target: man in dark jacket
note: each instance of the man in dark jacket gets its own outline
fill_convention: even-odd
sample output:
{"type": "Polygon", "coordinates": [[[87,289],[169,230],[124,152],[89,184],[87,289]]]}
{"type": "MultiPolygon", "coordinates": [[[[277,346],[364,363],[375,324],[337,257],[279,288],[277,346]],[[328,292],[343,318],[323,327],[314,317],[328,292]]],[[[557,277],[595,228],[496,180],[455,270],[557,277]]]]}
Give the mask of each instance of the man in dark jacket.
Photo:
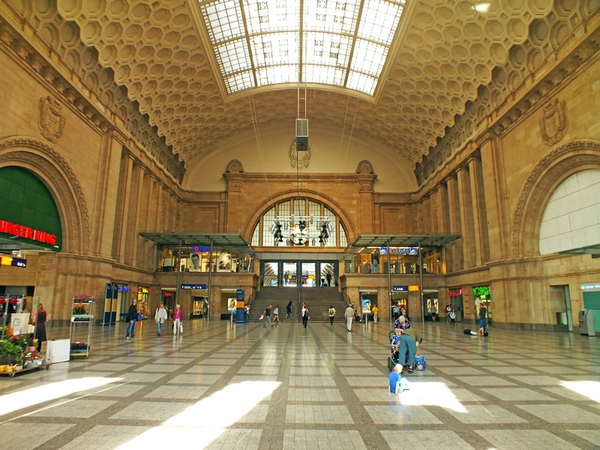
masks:
{"type": "Polygon", "coordinates": [[[134,299],[132,303],[129,308],[127,316],[128,326],[126,333],[126,339],[135,339],[135,330],[137,319],[138,314],[137,307],[137,300],[134,299]]]}

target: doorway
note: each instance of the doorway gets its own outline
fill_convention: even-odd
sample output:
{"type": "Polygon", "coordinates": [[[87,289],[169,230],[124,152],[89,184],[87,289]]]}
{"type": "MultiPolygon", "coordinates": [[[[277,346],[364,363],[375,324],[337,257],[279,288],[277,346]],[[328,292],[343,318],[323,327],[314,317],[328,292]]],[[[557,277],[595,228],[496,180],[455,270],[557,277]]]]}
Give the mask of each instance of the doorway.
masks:
{"type": "Polygon", "coordinates": [[[339,273],[338,261],[299,261],[279,260],[277,261],[261,261],[261,272],[262,286],[277,287],[277,286],[288,287],[304,287],[309,288],[318,287],[322,285],[329,287],[336,286],[339,273]]]}

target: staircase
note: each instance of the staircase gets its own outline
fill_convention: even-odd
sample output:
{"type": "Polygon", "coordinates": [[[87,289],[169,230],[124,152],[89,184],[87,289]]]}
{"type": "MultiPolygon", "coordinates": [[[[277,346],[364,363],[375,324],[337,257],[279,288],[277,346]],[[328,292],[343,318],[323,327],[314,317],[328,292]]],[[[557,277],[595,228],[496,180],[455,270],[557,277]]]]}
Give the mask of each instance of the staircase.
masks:
{"type": "Polygon", "coordinates": [[[329,316],[328,312],[330,305],[336,309],[336,316],[339,321],[342,317],[347,306],[342,294],[338,291],[336,287],[325,287],[321,288],[317,287],[303,288],[299,289],[295,287],[262,287],[256,296],[251,305],[250,321],[256,321],[264,311],[268,305],[279,306],[279,314],[281,321],[285,322],[286,306],[290,300],[292,302],[293,318],[288,320],[292,320],[299,321],[302,302],[306,302],[308,308],[310,312],[310,321],[329,321],[329,316]]]}

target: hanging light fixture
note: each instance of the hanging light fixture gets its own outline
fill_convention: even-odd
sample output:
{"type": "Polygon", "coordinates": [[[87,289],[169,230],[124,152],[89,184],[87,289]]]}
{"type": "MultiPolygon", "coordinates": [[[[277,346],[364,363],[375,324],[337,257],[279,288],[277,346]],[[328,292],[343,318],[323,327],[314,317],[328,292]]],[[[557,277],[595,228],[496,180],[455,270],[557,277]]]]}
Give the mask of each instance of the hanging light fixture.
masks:
{"type": "MultiPolygon", "coordinates": [[[[275,217],[271,230],[275,239],[275,245],[306,246],[325,245],[331,233],[330,217],[324,216],[301,215],[280,215],[275,217]]],[[[305,160],[304,155],[301,159],[298,153],[310,151],[308,141],[309,134],[307,114],[307,88],[302,71],[303,64],[301,62],[298,67],[297,102],[297,114],[295,132],[295,160],[297,191],[297,199],[299,203],[307,200],[302,194],[300,177],[301,161],[305,160]]],[[[300,53],[299,57],[301,61],[305,59],[304,50],[304,34],[300,33],[300,53]]],[[[293,152],[290,148],[290,158],[293,152]]]]}

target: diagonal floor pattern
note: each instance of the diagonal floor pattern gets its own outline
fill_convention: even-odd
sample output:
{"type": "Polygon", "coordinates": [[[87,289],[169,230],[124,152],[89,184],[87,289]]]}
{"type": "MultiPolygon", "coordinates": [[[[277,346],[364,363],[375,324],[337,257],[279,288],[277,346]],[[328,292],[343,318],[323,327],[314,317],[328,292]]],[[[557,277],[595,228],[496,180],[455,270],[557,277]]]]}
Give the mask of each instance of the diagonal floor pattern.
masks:
{"type": "MultiPolygon", "coordinates": [[[[574,334],[500,330],[492,329],[489,338],[463,335],[464,324],[429,323],[415,325],[425,336],[422,351],[427,360],[427,370],[407,375],[411,389],[397,396],[387,392],[388,324],[357,324],[350,334],[342,324],[312,323],[305,330],[300,323],[289,322],[265,329],[261,323],[237,324],[209,320],[188,322],[183,336],[157,335],[153,321],[139,323],[135,341],[125,341],[125,324],[94,328],[90,357],[11,377],[0,377],[0,433],[4,447],[12,450],[168,448],[189,449],[389,449],[403,447],[413,449],[600,449],[600,345],[597,339],[574,334]]],[[[55,339],[68,337],[68,328],[52,328],[48,334],[55,339]]]]}

